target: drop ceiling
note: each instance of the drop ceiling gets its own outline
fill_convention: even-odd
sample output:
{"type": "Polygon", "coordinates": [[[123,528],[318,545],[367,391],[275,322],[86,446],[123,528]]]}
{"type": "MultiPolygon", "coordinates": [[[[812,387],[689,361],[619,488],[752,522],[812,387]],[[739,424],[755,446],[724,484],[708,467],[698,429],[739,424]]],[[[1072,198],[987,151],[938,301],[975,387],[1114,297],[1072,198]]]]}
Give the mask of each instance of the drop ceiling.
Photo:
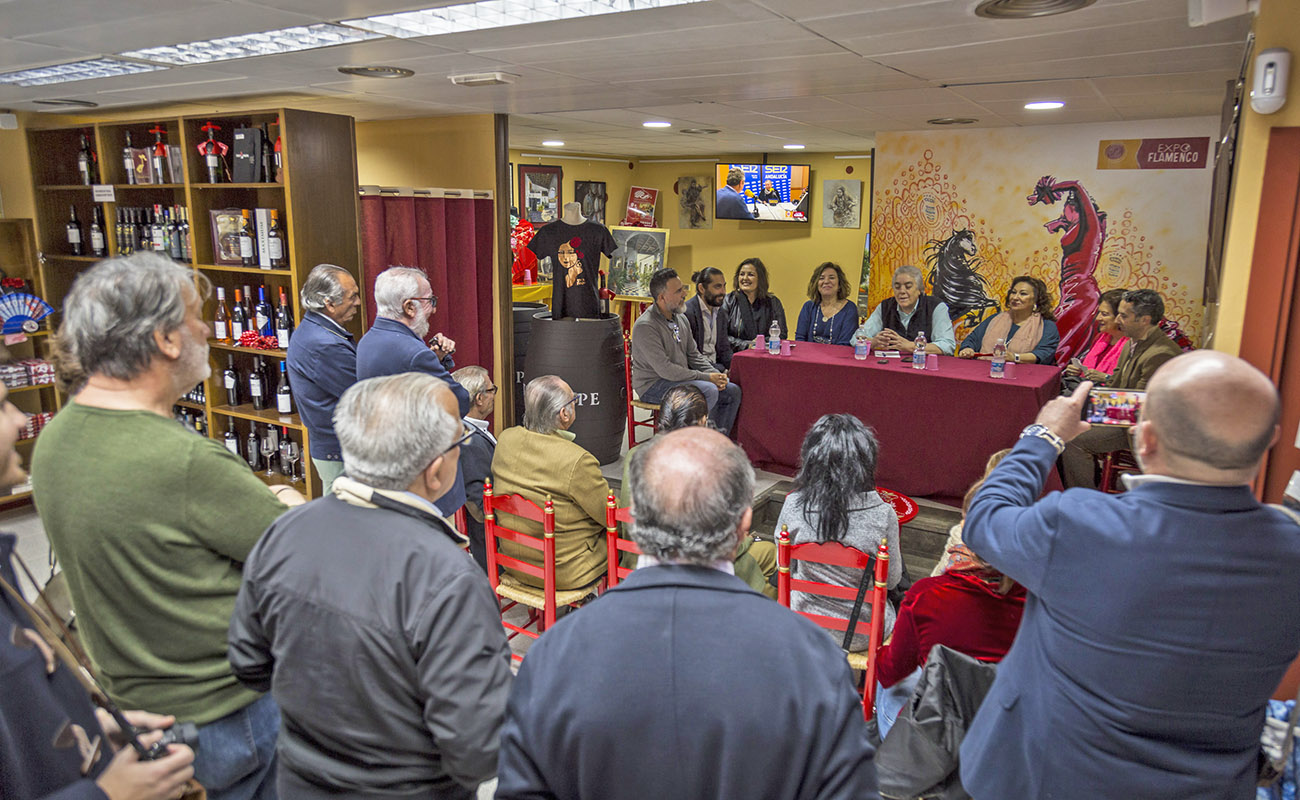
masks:
{"type": "MultiPolygon", "coordinates": [[[[191,102],[209,109],[214,100],[268,94],[295,97],[296,105],[373,120],[456,114],[505,113],[511,115],[511,145],[531,150],[547,139],[563,139],[571,152],[648,156],[780,151],[786,143],[804,144],[808,151],[862,152],[880,131],[921,129],[936,117],[972,117],[979,128],[1218,115],[1226,83],[1237,74],[1251,20],[1247,15],[1196,29],[1187,25],[1187,0],[1101,0],[1077,12],[1036,20],[988,20],[973,16],[973,0],[710,0],[690,5],[415,39],[379,39],[351,45],[40,87],[0,86],[0,109],[39,110],[36,99],[83,99],[112,110],[191,102]],[[382,80],[344,76],[337,66],[378,63],[412,69],[412,79],[382,80]],[[520,75],[513,85],[480,87],[453,86],[448,75],[492,70],[520,75]],[[1063,99],[1066,108],[1049,112],[1025,111],[1025,101],[1063,99]],[[649,119],[672,121],[674,128],[650,131],[640,124],[649,119]],[[683,135],[681,128],[718,128],[714,137],[683,135]]],[[[156,46],[445,5],[423,0],[0,0],[0,71],[39,67],[156,46]]]]}

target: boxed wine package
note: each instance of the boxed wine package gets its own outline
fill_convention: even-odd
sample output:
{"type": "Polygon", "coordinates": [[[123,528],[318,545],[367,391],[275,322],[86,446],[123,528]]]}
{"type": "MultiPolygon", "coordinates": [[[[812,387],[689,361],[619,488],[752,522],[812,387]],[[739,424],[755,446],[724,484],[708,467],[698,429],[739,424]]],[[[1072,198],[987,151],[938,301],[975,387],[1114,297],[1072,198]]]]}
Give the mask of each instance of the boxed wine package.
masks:
{"type": "Polygon", "coordinates": [[[264,144],[260,128],[236,128],[234,133],[232,153],[232,181],[238,183],[261,182],[262,151],[264,144]]]}

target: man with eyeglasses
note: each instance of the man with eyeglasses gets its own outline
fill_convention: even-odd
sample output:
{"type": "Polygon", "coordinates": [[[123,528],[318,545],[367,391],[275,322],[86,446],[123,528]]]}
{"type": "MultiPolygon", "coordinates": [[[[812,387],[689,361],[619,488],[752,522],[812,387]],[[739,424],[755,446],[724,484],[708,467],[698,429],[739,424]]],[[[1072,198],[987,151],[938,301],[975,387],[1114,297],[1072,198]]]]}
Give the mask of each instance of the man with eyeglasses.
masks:
{"type": "Polygon", "coordinates": [[[456,484],[460,447],[467,438],[454,396],[443,383],[425,374],[407,373],[362,381],[345,391],[333,417],[347,473],[336,480],[334,493],[283,516],[266,531],[248,557],[229,633],[229,659],[237,677],[247,686],[272,693],[282,711],[277,784],[280,796],[309,799],[342,796],[472,798],[479,784],[495,776],[499,734],[511,679],[510,654],[493,594],[472,560],[459,548],[457,535],[436,510],[435,501],[456,484]]]}
{"type": "Polygon", "coordinates": [[[485,479],[491,477],[491,466],[497,440],[491,431],[487,418],[493,411],[498,389],[485,368],[473,364],[458,370],[451,376],[466,389],[472,399],[470,409],[464,418],[467,432],[471,434],[461,449],[461,469],[466,495],[467,529],[471,553],[486,573],[487,567],[482,497],[485,479]]]}

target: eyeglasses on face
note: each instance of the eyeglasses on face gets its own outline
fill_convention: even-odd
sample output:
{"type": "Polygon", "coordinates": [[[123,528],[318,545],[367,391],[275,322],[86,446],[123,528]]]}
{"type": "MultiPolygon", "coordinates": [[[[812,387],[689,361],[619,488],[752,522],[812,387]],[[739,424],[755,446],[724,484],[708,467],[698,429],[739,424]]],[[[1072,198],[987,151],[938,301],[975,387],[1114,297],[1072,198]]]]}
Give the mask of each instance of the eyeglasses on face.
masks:
{"type": "Polygon", "coordinates": [[[417,302],[424,301],[428,301],[432,308],[436,310],[438,303],[438,298],[434,294],[429,296],[408,298],[408,300],[413,300],[417,302]]]}

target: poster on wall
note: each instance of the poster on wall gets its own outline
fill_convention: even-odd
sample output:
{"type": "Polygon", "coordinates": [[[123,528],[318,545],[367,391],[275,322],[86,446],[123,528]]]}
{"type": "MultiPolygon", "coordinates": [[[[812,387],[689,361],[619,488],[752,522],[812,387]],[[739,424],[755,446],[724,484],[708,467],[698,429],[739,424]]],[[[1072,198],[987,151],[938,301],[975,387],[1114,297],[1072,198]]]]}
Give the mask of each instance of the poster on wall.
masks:
{"type": "Polygon", "coordinates": [[[562,204],[562,169],[557,166],[520,165],[518,170],[519,182],[518,191],[522,217],[535,224],[546,224],[559,218],[559,210],[562,204]]]}
{"type": "Polygon", "coordinates": [[[859,228],[861,224],[861,207],[862,181],[850,179],[823,180],[823,192],[824,204],[822,216],[822,228],[859,228]]]}
{"type": "Polygon", "coordinates": [[[644,187],[632,186],[629,192],[629,198],[626,215],[622,222],[623,225],[649,228],[653,228],[655,224],[655,211],[657,200],[658,190],[644,187]]]}
{"type": "Polygon", "coordinates": [[[684,176],[677,179],[676,186],[678,197],[678,215],[679,229],[713,229],[713,203],[709,201],[712,196],[711,177],[707,175],[699,176],[684,176]]]}
{"type": "Polygon", "coordinates": [[[616,244],[616,250],[610,261],[610,278],[608,286],[619,298],[650,300],[649,283],[654,271],[665,267],[669,233],[668,229],[627,226],[612,226],[610,230],[616,244]]]}
{"type": "Polygon", "coordinates": [[[580,203],[582,216],[588,221],[604,224],[607,199],[605,182],[599,181],[575,181],[575,193],[574,202],[580,203]]]}

